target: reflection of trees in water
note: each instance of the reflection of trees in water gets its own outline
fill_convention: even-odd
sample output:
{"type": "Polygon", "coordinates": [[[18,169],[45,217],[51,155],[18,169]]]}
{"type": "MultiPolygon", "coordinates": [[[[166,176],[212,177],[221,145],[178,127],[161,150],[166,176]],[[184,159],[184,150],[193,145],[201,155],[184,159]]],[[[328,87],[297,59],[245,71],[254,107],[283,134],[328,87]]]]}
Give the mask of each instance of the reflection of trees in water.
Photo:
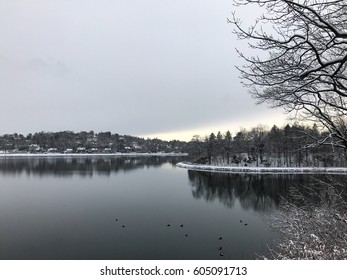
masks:
{"type": "Polygon", "coordinates": [[[303,207],[307,207],[307,205],[311,205],[315,207],[322,205],[326,207],[330,207],[331,205],[338,204],[341,202],[345,203],[347,202],[346,181],[346,175],[319,175],[314,177],[310,177],[306,183],[302,185],[294,185],[290,187],[289,192],[287,199],[290,204],[300,208],[303,207]]]}
{"type": "Polygon", "coordinates": [[[53,158],[20,158],[0,159],[0,173],[5,174],[10,174],[15,175],[24,173],[28,175],[37,175],[41,176],[45,175],[64,176],[71,176],[75,174],[82,176],[91,176],[95,173],[109,176],[111,173],[126,172],[136,169],[150,167],[158,167],[166,163],[174,165],[183,158],[176,157],[166,157],[145,156],[141,157],[75,157],[53,158]]]}
{"type": "Polygon", "coordinates": [[[294,183],[301,184],[307,180],[308,176],[303,175],[263,174],[234,174],[188,171],[188,175],[192,186],[192,193],[194,198],[199,199],[203,198],[208,201],[213,201],[217,199],[225,205],[229,207],[233,207],[237,199],[243,208],[248,209],[252,209],[256,211],[265,211],[277,207],[281,201],[281,197],[286,196],[290,185],[294,183]]]}

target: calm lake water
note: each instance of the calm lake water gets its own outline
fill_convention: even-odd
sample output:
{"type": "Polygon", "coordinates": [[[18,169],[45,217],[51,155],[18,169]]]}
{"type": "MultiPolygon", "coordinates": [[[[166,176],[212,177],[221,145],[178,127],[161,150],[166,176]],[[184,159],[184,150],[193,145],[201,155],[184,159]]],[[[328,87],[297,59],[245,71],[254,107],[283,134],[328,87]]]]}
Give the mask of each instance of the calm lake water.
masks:
{"type": "Polygon", "coordinates": [[[258,255],[268,254],[267,248],[279,235],[268,227],[267,219],[277,208],[291,183],[305,180],[305,176],[277,175],[226,174],[189,171],[175,167],[176,163],[183,159],[174,157],[100,157],[96,158],[24,158],[0,159],[0,259],[186,259],[254,259],[258,255]]]}

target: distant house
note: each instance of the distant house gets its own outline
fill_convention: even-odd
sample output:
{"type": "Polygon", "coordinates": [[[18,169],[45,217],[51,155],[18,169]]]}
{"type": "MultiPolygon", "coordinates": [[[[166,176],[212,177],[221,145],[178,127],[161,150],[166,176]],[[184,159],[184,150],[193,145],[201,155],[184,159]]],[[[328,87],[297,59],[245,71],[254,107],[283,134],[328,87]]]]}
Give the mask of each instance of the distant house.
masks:
{"type": "Polygon", "coordinates": [[[39,153],[41,150],[40,146],[36,144],[31,144],[29,147],[29,152],[32,153],[39,153]]]}
{"type": "Polygon", "coordinates": [[[112,151],[112,149],[110,148],[105,148],[104,151],[106,153],[111,153],[112,151]]]}
{"type": "Polygon", "coordinates": [[[47,151],[47,153],[58,153],[58,149],[56,148],[49,148],[47,151]]]}
{"type": "Polygon", "coordinates": [[[76,151],[79,153],[83,153],[86,152],[86,148],[84,147],[78,147],[76,151]]]}
{"type": "Polygon", "coordinates": [[[73,149],[69,148],[67,148],[64,152],[64,153],[69,154],[73,153],[73,149]]]}
{"type": "Polygon", "coordinates": [[[133,149],[137,150],[141,150],[142,148],[140,145],[139,146],[137,142],[133,142],[132,145],[133,149]]]}

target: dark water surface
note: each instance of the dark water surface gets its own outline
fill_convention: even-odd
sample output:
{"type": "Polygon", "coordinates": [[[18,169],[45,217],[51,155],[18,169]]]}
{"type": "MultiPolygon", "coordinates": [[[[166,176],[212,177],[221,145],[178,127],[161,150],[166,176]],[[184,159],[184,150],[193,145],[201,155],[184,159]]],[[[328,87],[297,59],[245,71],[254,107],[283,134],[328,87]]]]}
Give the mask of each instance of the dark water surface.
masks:
{"type": "Polygon", "coordinates": [[[291,183],[305,180],[305,176],[277,175],[227,174],[190,171],[174,167],[181,158],[147,157],[101,157],[97,158],[42,158],[0,159],[0,259],[191,259],[255,259],[257,254],[267,254],[267,248],[278,235],[267,226],[266,218],[277,208],[291,183]]]}

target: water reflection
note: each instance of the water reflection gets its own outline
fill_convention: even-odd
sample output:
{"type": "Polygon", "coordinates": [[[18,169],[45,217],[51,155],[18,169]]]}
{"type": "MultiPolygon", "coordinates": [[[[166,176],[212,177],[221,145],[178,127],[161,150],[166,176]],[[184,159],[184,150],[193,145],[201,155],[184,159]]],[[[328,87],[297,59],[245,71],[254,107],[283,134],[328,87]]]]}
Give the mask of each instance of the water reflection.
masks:
{"type": "Polygon", "coordinates": [[[193,171],[189,170],[188,176],[192,189],[192,196],[196,199],[203,199],[208,202],[217,201],[230,208],[234,207],[237,200],[243,209],[247,210],[251,209],[257,212],[263,212],[275,209],[280,205],[282,200],[285,199],[295,204],[300,207],[308,202],[317,205],[323,202],[327,204],[331,203],[331,188],[336,189],[339,193],[343,193],[344,184],[346,177],[342,175],[328,175],[290,174],[248,174],[221,173],[193,171]],[[300,200],[294,199],[293,192],[300,192],[300,200]],[[312,195],[313,192],[318,195],[312,195]]]}
{"type": "Polygon", "coordinates": [[[241,206],[246,210],[251,209],[258,212],[263,212],[275,208],[280,204],[281,198],[287,196],[289,187],[294,184],[302,184],[308,180],[309,175],[269,174],[231,174],[193,171],[188,171],[188,175],[192,188],[192,194],[195,199],[203,199],[207,201],[213,201],[217,200],[226,206],[232,208],[237,200],[239,201],[241,206]]]}
{"type": "Polygon", "coordinates": [[[0,159],[0,175],[18,175],[25,174],[29,176],[42,176],[49,175],[66,177],[75,175],[84,176],[92,176],[95,172],[99,175],[104,175],[109,176],[113,173],[122,172],[128,172],[136,169],[153,167],[156,168],[166,164],[172,165],[173,166],[183,158],[177,157],[157,157],[153,156],[139,157],[123,157],[57,157],[48,158],[44,157],[26,158],[10,158],[0,159]]]}
{"type": "Polygon", "coordinates": [[[222,247],[223,259],[253,259],[255,254],[266,255],[268,247],[278,235],[265,224],[266,217],[272,214],[288,194],[291,184],[302,184],[308,179],[308,175],[281,175],[229,174],[188,171],[172,167],[183,158],[173,157],[105,157],[73,158],[30,158],[4,159],[0,160],[0,241],[1,245],[0,259],[168,259],[221,259],[219,247],[222,247]]]}

